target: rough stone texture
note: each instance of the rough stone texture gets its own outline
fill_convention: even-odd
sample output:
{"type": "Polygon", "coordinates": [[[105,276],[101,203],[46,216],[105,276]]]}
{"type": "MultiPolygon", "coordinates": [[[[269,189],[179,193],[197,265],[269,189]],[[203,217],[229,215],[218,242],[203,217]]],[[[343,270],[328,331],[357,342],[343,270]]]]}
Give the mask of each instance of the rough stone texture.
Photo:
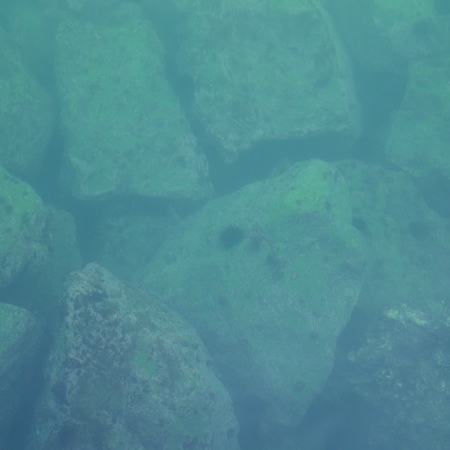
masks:
{"type": "Polygon", "coordinates": [[[448,274],[450,270],[450,239],[448,233],[448,223],[426,205],[421,194],[407,174],[374,166],[367,165],[357,161],[344,161],[336,164],[348,183],[354,224],[361,232],[367,243],[369,268],[367,277],[359,299],[358,308],[368,314],[368,318],[377,316],[386,308],[398,308],[403,303],[414,309],[422,310],[434,315],[442,308],[442,301],[447,301],[450,284],[448,274]]]}
{"type": "Polygon", "coordinates": [[[353,398],[358,397],[363,400],[370,412],[368,417],[377,417],[376,432],[371,434],[370,444],[363,447],[370,449],[395,449],[404,450],[443,449],[447,448],[450,429],[448,418],[450,413],[450,379],[449,375],[450,359],[450,317],[447,306],[443,305],[436,316],[401,304],[400,308],[386,310],[384,316],[379,318],[369,327],[365,342],[355,351],[350,354],[346,363],[340,370],[338,380],[341,386],[349,386],[353,398]]]}
{"type": "Polygon", "coordinates": [[[358,295],[363,276],[364,258],[359,233],[351,224],[351,215],[346,182],[335,167],[325,162],[311,161],[297,164],[279,177],[247,186],[234,194],[214,200],[188,222],[163,245],[151,263],[136,275],[136,281],[146,288],[160,293],[172,307],[183,313],[197,329],[223,374],[225,384],[241,400],[252,397],[260,406],[255,419],[266,441],[277,436],[275,432],[298,423],[315,394],[321,389],[333,366],[336,339],[347,322],[358,295]]]}
{"type": "Polygon", "coordinates": [[[29,388],[35,374],[40,353],[39,352],[43,336],[43,323],[26,310],[9,304],[0,303],[0,447],[5,448],[11,448],[6,446],[12,422],[29,392],[29,388]]]}
{"type": "Polygon", "coordinates": [[[353,57],[357,60],[359,64],[367,69],[378,71],[405,71],[407,62],[411,59],[446,52],[450,47],[450,31],[448,27],[447,11],[443,11],[439,6],[440,1],[430,0],[344,0],[340,1],[324,0],[334,16],[339,33],[353,57]]]}
{"type": "Polygon", "coordinates": [[[139,8],[130,4],[113,13],[105,14],[102,20],[85,21],[72,19],[60,22],[57,35],[57,56],[56,69],[65,141],[65,151],[61,179],[75,196],[84,199],[91,199],[106,195],[125,194],[135,194],[156,197],[183,199],[198,199],[207,197],[211,193],[206,160],[198,151],[197,144],[175,96],[165,78],[164,51],[149,22],[143,19],[139,8]]]}
{"type": "Polygon", "coordinates": [[[98,265],[90,264],[81,271],[73,273],[64,299],[65,317],[54,343],[46,369],[46,390],[36,416],[37,428],[32,448],[103,449],[169,449],[184,448],[218,450],[237,449],[237,425],[228,394],[212,372],[209,358],[201,342],[191,327],[177,315],[155,301],[146,294],[123,284],[98,265]]]}
{"type": "Polygon", "coordinates": [[[388,158],[413,176],[425,176],[437,171],[450,179],[450,159],[449,155],[450,125],[450,57],[435,57],[416,61],[410,65],[410,75],[405,96],[398,112],[394,114],[391,127],[391,132],[387,145],[386,151],[388,158]]]}
{"type": "Polygon", "coordinates": [[[45,226],[46,216],[46,211],[39,197],[29,185],[12,176],[0,166],[0,286],[10,283],[30,260],[38,261],[42,247],[42,234],[45,226]]]}
{"type": "Polygon", "coordinates": [[[19,176],[26,176],[35,175],[41,166],[43,155],[48,146],[53,133],[55,117],[54,105],[50,98],[31,76],[22,60],[20,53],[7,33],[0,29],[0,57],[1,61],[0,76],[0,163],[12,173],[19,176]]]}
{"type": "Polygon", "coordinates": [[[336,164],[348,183],[354,226],[359,229],[367,244],[367,275],[351,320],[341,339],[334,370],[322,398],[326,398],[348,421],[340,426],[352,431],[346,433],[354,438],[359,435],[363,442],[354,448],[399,450],[445,449],[448,444],[449,427],[448,423],[450,386],[449,366],[450,362],[449,330],[450,286],[450,240],[447,222],[427,207],[417,187],[405,173],[367,165],[357,161],[344,161],[336,164]]]}
{"type": "MultiPolygon", "coordinates": [[[[230,161],[236,158],[238,153],[263,140],[306,138],[332,134],[351,142],[359,133],[359,109],[353,93],[352,80],[347,60],[326,14],[318,4],[306,0],[292,1],[239,1],[191,2],[179,1],[173,2],[169,17],[178,17],[176,33],[180,48],[176,58],[179,71],[192,79],[194,86],[192,105],[192,115],[209,134],[220,141],[225,160],[230,161]]],[[[163,13],[171,9],[156,0],[147,0],[149,4],[163,13]]]]}

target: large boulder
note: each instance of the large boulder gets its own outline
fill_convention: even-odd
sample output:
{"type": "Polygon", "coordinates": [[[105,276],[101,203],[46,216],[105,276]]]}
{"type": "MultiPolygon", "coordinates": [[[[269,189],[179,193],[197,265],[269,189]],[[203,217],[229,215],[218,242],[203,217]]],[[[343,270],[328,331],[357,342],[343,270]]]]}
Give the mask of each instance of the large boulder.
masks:
{"type": "Polygon", "coordinates": [[[295,165],[279,177],[248,185],[236,193],[212,201],[200,212],[189,220],[162,245],[154,259],[135,276],[135,281],[145,288],[158,293],[174,308],[182,313],[197,329],[223,375],[224,381],[241,404],[251,403],[259,405],[251,420],[268,442],[279,431],[297,425],[314,397],[321,389],[333,366],[336,341],[346,323],[357,300],[364,273],[364,254],[359,233],[353,226],[346,182],[334,165],[315,160],[295,165]]]}
{"type": "Polygon", "coordinates": [[[338,409],[340,430],[346,430],[347,444],[341,448],[390,449],[443,449],[447,446],[449,431],[448,415],[449,411],[450,380],[448,367],[450,363],[449,340],[450,241],[448,223],[426,205],[418,188],[404,172],[365,164],[357,161],[344,161],[336,164],[348,183],[355,227],[359,229],[367,244],[369,269],[351,320],[341,338],[333,374],[322,398],[331,404],[331,411],[338,409]]]}
{"type": "Polygon", "coordinates": [[[63,304],[66,314],[54,342],[45,372],[46,388],[36,415],[36,431],[31,448],[110,449],[172,449],[181,448],[219,450],[237,449],[237,425],[229,396],[212,371],[210,358],[194,330],[179,316],[144,293],[121,283],[98,264],[91,264],[71,275],[63,304]]]}
{"type": "Polygon", "coordinates": [[[58,25],[56,69],[58,90],[60,98],[65,146],[61,179],[74,196],[83,199],[94,199],[104,196],[128,194],[175,199],[200,199],[209,196],[212,190],[209,180],[206,160],[198,151],[197,143],[175,95],[165,77],[164,50],[149,21],[142,18],[142,13],[137,6],[128,5],[113,13],[107,14],[99,20],[66,19],[58,25]]]}
{"type": "Polygon", "coordinates": [[[361,345],[349,354],[347,360],[339,364],[340,370],[335,376],[335,387],[347,387],[356,406],[357,414],[367,421],[365,441],[361,447],[371,450],[386,449],[419,450],[426,449],[445,449],[448,445],[450,426],[448,419],[450,412],[450,379],[449,375],[450,357],[450,339],[449,335],[450,319],[448,305],[442,304],[441,309],[434,314],[429,314],[429,309],[425,306],[424,310],[414,309],[403,303],[400,307],[388,309],[369,326],[364,340],[358,339],[361,345]]]}
{"type": "Polygon", "coordinates": [[[158,14],[168,14],[166,34],[175,22],[176,27],[171,38],[179,43],[175,58],[178,71],[192,81],[194,89],[191,108],[193,117],[207,133],[220,142],[225,161],[233,161],[240,152],[266,140],[308,138],[330,134],[345,140],[348,145],[360,132],[359,109],[353,91],[351,72],[347,59],[325,11],[316,3],[305,0],[293,2],[267,0],[256,2],[251,0],[206,2],[175,1],[169,4],[155,0],[145,0],[158,14]]]}
{"type": "Polygon", "coordinates": [[[448,223],[427,206],[418,188],[406,173],[370,165],[355,161],[343,161],[336,164],[348,183],[354,226],[360,230],[366,241],[368,253],[369,269],[362,292],[359,299],[358,308],[368,315],[369,320],[378,315],[386,308],[398,308],[403,303],[412,308],[435,314],[442,308],[441,301],[446,298],[450,285],[448,274],[450,270],[450,239],[448,233],[448,223]]]}

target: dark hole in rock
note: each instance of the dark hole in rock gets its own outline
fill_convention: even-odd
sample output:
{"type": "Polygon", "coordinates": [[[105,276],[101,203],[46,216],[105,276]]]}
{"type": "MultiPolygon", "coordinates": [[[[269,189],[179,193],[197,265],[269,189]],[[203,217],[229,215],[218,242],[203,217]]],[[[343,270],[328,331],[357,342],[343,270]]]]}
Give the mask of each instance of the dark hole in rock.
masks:
{"type": "Polygon", "coordinates": [[[234,225],[230,225],[222,230],[219,236],[219,242],[222,248],[228,250],[236,246],[243,240],[244,236],[242,229],[234,225]]]}

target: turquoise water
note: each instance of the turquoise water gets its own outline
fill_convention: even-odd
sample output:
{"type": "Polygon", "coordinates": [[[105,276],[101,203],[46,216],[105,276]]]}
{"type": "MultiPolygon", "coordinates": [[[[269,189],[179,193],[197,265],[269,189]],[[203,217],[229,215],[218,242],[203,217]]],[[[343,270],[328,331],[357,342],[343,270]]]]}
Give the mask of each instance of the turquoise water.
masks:
{"type": "Polygon", "coordinates": [[[0,0],[0,449],[239,449],[248,450],[448,449],[450,378],[449,300],[450,240],[450,49],[449,8],[444,1],[327,0],[135,0],[0,0]]]}

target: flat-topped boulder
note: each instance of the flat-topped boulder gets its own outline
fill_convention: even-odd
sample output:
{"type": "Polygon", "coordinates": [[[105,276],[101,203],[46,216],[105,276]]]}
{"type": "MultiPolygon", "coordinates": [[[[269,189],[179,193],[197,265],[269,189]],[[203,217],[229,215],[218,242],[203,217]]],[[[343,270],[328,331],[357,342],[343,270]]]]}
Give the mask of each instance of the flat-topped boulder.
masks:
{"type": "MultiPolygon", "coordinates": [[[[349,143],[357,137],[360,131],[359,107],[354,95],[350,66],[327,14],[316,2],[304,0],[293,2],[240,0],[223,2],[173,2],[170,18],[179,17],[174,26],[173,36],[179,47],[174,57],[179,72],[193,81],[191,113],[202,129],[220,143],[223,159],[233,161],[243,151],[262,141],[286,139],[301,139],[330,134],[349,143]]],[[[169,8],[157,0],[146,0],[147,4],[164,14],[169,8]]],[[[169,32],[173,21],[167,20],[169,32]]]]}

